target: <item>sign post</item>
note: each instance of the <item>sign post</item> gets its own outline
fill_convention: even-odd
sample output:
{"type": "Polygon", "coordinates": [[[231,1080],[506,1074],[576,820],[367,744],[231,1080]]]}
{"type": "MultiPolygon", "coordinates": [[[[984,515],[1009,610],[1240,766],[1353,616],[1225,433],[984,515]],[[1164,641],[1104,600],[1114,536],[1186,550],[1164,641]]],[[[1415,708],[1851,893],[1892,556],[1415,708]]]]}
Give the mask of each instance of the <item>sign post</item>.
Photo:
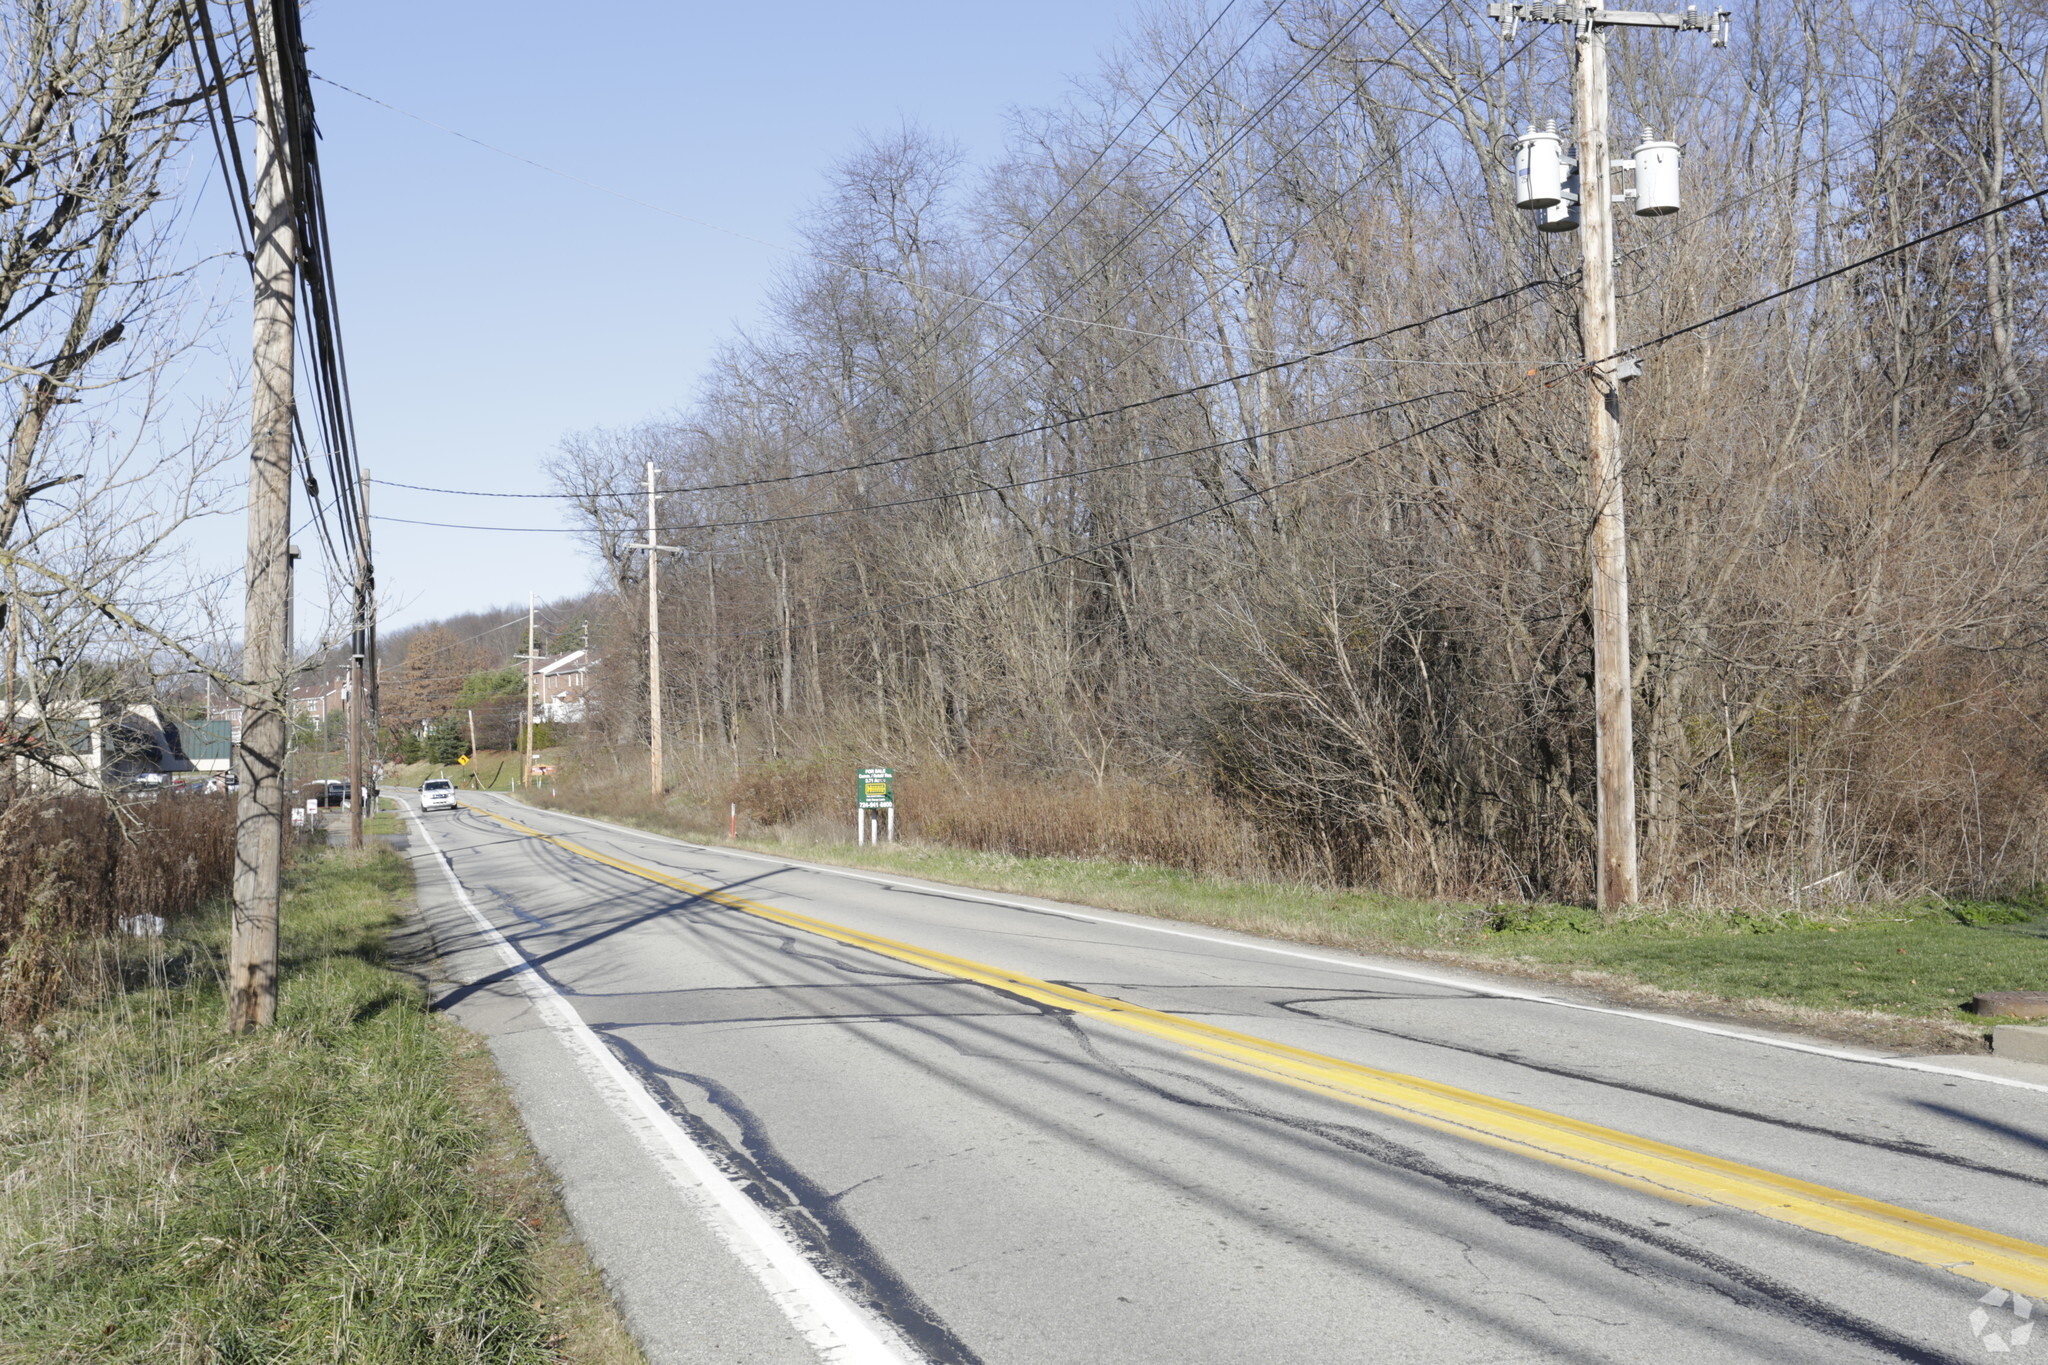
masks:
{"type": "Polygon", "coordinates": [[[858,770],[856,824],[857,844],[881,841],[880,817],[871,816],[870,811],[886,811],[886,833],[888,841],[894,842],[894,772],[891,768],[871,767],[858,770]]]}

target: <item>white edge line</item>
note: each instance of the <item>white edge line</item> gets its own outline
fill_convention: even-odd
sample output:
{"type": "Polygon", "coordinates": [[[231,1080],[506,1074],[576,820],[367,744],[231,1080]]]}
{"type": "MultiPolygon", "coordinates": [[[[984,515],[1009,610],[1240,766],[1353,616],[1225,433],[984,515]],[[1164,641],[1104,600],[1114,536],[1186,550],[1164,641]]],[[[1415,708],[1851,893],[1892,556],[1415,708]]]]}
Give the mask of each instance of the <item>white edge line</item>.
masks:
{"type": "Polygon", "coordinates": [[[1226,937],[1161,925],[1134,913],[1094,914],[1062,904],[1035,904],[963,891],[946,884],[910,876],[880,877],[831,866],[693,842],[655,832],[550,809],[519,804],[525,808],[598,827],[720,854],[887,886],[912,886],[966,901],[1060,915],[1087,922],[1119,925],[1161,934],[1307,960],[1344,969],[1455,987],[1482,995],[1642,1021],[1787,1050],[1894,1069],[1959,1077],[2001,1086],[2048,1093],[2048,1085],[1935,1064],[1771,1037],[1653,1012],[1596,1005],[1439,974],[1383,966],[1260,942],[1250,936],[1226,937]]]}
{"type": "Polygon", "coordinates": [[[884,1339],[872,1322],[809,1262],[624,1066],[596,1034],[474,904],[452,869],[452,863],[416,812],[404,808],[438,863],[449,887],[530,998],[543,1021],[564,1041],[599,1097],[635,1135],[737,1260],[749,1271],[808,1344],[830,1365],[906,1365],[906,1357],[884,1339]]]}

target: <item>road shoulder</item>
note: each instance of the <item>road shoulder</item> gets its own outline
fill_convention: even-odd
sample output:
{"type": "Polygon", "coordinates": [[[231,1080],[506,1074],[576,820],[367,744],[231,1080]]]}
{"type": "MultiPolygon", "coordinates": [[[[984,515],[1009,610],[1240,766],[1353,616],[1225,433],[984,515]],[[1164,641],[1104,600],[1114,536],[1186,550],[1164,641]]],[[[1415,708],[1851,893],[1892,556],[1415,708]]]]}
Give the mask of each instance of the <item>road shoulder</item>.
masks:
{"type": "Polygon", "coordinates": [[[601,1274],[650,1365],[795,1365],[817,1359],[754,1279],[742,1268],[692,1204],[669,1182],[659,1164],[598,1094],[557,1033],[544,1022],[452,893],[440,860],[424,840],[413,839],[408,850],[419,884],[413,943],[430,969],[430,997],[448,1016],[485,1039],[534,1148],[556,1180],[571,1225],[601,1274]]]}

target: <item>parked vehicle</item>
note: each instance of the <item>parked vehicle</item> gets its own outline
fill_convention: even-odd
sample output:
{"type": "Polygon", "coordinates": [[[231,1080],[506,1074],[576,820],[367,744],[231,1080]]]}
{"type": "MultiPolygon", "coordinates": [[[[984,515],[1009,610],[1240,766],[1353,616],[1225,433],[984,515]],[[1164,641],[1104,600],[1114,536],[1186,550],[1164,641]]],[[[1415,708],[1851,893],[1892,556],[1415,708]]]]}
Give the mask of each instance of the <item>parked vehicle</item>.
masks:
{"type": "Polygon", "coordinates": [[[420,804],[422,812],[434,810],[452,810],[457,807],[454,785],[449,779],[428,779],[421,784],[420,804]]]}
{"type": "Polygon", "coordinates": [[[302,804],[309,801],[316,801],[321,808],[339,808],[347,805],[348,783],[340,780],[325,780],[305,783],[300,787],[298,800],[302,804]]]}

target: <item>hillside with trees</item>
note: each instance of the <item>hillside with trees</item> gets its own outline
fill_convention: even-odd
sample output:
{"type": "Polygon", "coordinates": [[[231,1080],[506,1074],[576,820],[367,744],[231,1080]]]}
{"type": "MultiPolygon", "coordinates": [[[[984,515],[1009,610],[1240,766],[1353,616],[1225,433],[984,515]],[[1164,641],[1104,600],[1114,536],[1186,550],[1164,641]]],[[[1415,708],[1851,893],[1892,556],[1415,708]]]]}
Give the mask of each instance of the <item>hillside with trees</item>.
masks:
{"type": "MultiPolygon", "coordinates": [[[[1510,144],[1528,121],[1570,113],[1564,63],[1529,30],[1505,47],[1477,6],[1349,12],[1312,4],[1234,15],[1202,36],[1194,10],[1166,10],[1060,108],[1020,114],[1007,160],[977,169],[940,134],[906,126],[837,163],[761,325],[734,337],[680,415],[570,440],[554,469],[618,598],[598,632],[617,680],[645,675],[642,487],[650,460],[661,484],[664,707],[677,779],[707,803],[772,786],[764,812],[834,808],[850,764],[887,761],[915,773],[959,839],[1165,856],[1438,894],[1571,899],[1589,894],[1592,805],[1584,431],[1574,240],[1538,232],[1511,203],[1510,144]]],[[[2048,518],[2041,447],[2044,217],[2039,200],[1752,308],[1753,301],[2045,187],[2041,80],[2048,16],[1998,0],[1739,11],[1728,50],[1631,33],[1615,38],[1616,154],[1649,128],[1684,143],[1687,206],[1675,219],[1624,219],[1619,239],[1625,343],[1644,365],[1627,394],[1637,744],[1645,893],[1660,901],[1782,899],[1823,878],[1848,895],[2035,881],[2048,780],[2039,719],[2048,709],[2048,518]]],[[[644,754],[648,709],[639,687],[605,690],[596,741],[644,754]]]]}

